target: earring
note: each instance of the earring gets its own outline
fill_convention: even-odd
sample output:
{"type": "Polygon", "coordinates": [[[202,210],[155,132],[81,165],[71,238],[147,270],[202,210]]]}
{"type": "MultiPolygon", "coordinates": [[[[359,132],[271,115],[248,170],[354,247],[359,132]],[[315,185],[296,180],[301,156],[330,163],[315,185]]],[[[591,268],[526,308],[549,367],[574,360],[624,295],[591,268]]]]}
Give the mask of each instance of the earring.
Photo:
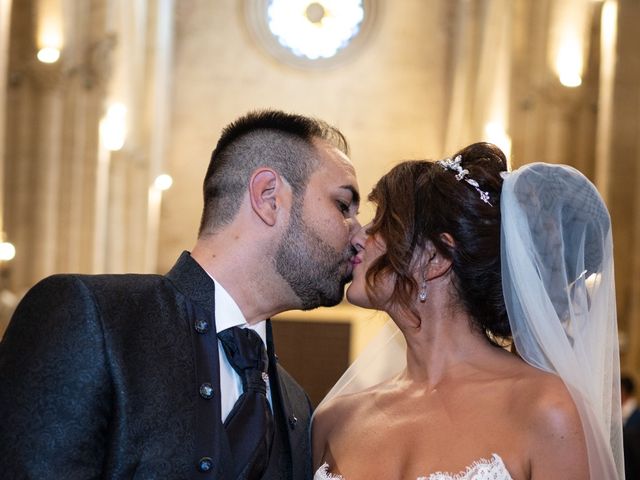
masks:
{"type": "Polygon", "coordinates": [[[427,293],[426,289],[427,285],[426,279],[423,279],[420,290],[419,291],[418,298],[421,303],[425,302],[427,298],[427,293]]]}

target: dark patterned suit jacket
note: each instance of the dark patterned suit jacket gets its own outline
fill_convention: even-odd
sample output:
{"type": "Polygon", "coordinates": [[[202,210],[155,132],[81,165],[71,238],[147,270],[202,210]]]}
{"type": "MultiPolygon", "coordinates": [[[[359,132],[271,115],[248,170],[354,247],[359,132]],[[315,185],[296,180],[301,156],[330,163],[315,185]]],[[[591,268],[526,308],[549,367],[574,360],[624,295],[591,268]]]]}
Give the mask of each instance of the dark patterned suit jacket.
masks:
{"type": "MultiPolygon", "coordinates": [[[[220,418],[218,358],[214,313],[214,283],[186,251],[167,275],[58,275],[47,278],[32,288],[19,305],[0,345],[0,477],[13,479],[32,478],[88,479],[94,478],[187,479],[228,479],[229,451],[220,418]],[[200,395],[203,383],[211,384],[214,395],[200,395]],[[202,473],[198,467],[207,456],[211,470],[202,473]]],[[[305,479],[311,476],[310,454],[308,430],[311,409],[307,396],[289,375],[278,365],[271,370],[272,388],[278,401],[283,437],[282,451],[287,452],[287,458],[267,478],[305,479]]],[[[272,364],[276,365],[269,323],[268,344],[272,364]]]]}

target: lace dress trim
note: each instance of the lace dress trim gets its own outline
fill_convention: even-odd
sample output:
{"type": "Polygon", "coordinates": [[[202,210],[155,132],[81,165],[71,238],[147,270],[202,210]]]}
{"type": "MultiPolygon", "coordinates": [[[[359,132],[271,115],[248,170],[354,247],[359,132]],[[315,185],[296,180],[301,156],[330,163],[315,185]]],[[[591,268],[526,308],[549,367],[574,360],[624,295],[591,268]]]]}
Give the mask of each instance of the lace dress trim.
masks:
{"type": "MultiPolygon", "coordinates": [[[[464,470],[456,474],[452,474],[447,472],[437,472],[424,477],[420,477],[416,480],[513,480],[508,472],[500,456],[494,453],[490,459],[480,459],[474,462],[464,470]]],[[[325,462],[318,470],[314,476],[314,480],[346,480],[340,475],[335,475],[329,472],[329,465],[325,462]]]]}

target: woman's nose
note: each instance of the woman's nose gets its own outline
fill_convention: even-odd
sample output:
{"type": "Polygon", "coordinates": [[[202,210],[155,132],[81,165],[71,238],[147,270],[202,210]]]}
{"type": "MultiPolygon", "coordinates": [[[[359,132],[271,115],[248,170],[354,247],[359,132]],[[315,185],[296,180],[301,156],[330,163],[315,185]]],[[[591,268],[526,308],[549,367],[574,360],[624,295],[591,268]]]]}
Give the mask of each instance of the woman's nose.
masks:
{"type": "Polygon", "coordinates": [[[351,242],[356,251],[359,252],[363,250],[367,238],[367,234],[366,232],[370,225],[371,224],[366,225],[361,227],[354,235],[351,242]]]}

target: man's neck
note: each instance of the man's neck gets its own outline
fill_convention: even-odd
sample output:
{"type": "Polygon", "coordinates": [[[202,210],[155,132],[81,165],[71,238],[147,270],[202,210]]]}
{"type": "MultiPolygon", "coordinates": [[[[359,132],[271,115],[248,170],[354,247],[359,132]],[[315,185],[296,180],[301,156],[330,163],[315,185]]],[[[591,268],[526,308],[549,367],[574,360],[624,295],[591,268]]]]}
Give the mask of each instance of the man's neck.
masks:
{"type": "Polygon", "coordinates": [[[273,273],[272,260],[264,260],[270,256],[263,252],[259,245],[247,246],[242,245],[240,239],[230,239],[217,235],[197,242],[191,254],[193,259],[211,276],[222,285],[237,304],[249,324],[253,325],[283,311],[297,308],[291,294],[283,293],[290,289],[286,286],[281,278],[273,273]]]}

